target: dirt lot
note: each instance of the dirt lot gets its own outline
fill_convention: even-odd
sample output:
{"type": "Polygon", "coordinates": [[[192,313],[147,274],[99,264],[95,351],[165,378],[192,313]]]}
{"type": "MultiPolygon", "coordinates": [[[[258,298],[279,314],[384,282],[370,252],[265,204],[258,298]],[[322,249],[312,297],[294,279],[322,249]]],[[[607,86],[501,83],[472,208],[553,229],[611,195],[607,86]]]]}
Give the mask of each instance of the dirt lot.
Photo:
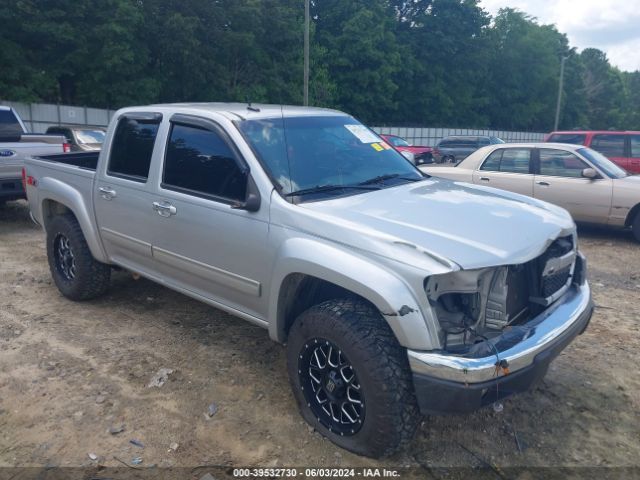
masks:
{"type": "Polygon", "coordinates": [[[557,358],[544,382],[534,391],[506,400],[502,413],[489,408],[471,415],[426,418],[409,449],[381,462],[355,456],[337,448],[309,428],[299,416],[287,381],[283,348],[269,340],[266,331],[145,280],[136,280],[122,272],[115,274],[108,296],[92,302],[74,303],[62,297],[50,280],[41,230],[29,221],[26,202],[12,202],[0,209],[0,466],[79,466],[96,464],[87,455],[94,452],[102,464],[116,466],[140,456],[144,465],[193,467],[197,465],[276,466],[336,465],[347,466],[414,466],[437,472],[440,467],[459,466],[507,468],[513,466],[640,466],[640,381],[638,357],[640,346],[640,248],[627,233],[588,229],[581,232],[581,248],[588,257],[591,283],[598,308],[589,329],[557,358]],[[160,368],[174,369],[161,388],[146,387],[160,368]],[[204,415],[212,402],[219,409],[211,419],[204,415]],[[124,425],[124,432],[111,435],[109,428],[124,425]],[[133,446],[130,439],[140,440],[145,448],[133,446]],[[173,452],[169,447],[174,441],[180,446],[173,452]]]}

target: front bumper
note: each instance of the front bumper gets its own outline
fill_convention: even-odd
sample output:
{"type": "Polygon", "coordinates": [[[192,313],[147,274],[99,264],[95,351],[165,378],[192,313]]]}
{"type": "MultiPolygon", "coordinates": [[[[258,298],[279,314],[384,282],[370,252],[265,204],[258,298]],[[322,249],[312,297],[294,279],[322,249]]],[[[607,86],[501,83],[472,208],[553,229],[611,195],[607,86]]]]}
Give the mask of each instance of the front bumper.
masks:
{"type": "Polygon", "coordinates": [[[550,363],[574,338],[585,330],[591,318],[594,307],[588,282],[581,285],[573,284],[567,292],[550,307],[538,316],[521,326],[506,330],[504,334],[492,340],[492,355],[479,358],[472,358],[442,353],[424,352],[409,350],[408,354],[418,403],[423,413],[445,413],[468,412],[494,402],[511,394],[527,390],[545,375],[550,363]],[[508,366],[508,374],[499,365],[508,366]]]}

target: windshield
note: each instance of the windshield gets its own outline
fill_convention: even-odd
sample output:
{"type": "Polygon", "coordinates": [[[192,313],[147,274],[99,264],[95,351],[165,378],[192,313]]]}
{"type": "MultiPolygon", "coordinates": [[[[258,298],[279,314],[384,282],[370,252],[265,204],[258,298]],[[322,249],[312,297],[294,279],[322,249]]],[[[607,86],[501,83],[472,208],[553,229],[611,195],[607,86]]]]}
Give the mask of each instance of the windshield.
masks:
{"type": "Polygon", "coordinates": [[[622,178],[628,176],[628,173],[623,169],[598,152],[589,148],[581,148],[576,151],[593,163],[598,168],[612,178],[622,178]]]}
{"type": "Polygon", "coordinates": [[[100,144],[104,142],[105,132],[101,130],[75,130],[75,133],[78,143],[85,144],[100,144]]]}
{"type": "Polygon", "coordinates": [[[274,118],[258,120],[248,120],[237,122],[239,128],[284,196],[290,196],[300,193],[305,194],[305,200],[315,197],[349,195],[423,179],[424,175],[400,154],[369,129],[350,116],[335,115],[274,118]]]}
{"type": "Polygon", "coordinates": [[[407,147],[411,146],[406,140],[400,137],[394,136],[389,136],[385,138],[393,145],[399,147],[407,147]]]}

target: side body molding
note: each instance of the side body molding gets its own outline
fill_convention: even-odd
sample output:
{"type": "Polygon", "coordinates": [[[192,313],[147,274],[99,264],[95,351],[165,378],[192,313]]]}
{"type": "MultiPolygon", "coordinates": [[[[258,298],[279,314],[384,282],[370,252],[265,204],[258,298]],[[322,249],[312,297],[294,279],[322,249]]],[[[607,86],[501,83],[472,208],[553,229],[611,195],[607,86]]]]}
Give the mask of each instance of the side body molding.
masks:
{"type": "MultiPolygon", "coordinates": [[[[98,260],[105,263],[110,263],[104,250],[98,233],[95,226],[95,221],[92,209],[92,205],[87,205],[82,193],[67,183],[63,182],[51,177],[44,177],[39,180],[38,192],[42,218],[38,219],[43,226],[48,215],[46,204],[47,199],[60,203],[73,212],[79,223],[92,255],[98,260]]],[[[91,191],[86,193],[92,199],[91,191]]],[[[93,181],[90,186],[93,187],[93,181]]]]}
{"type": "Polygon", "coordinates": [[[410,348],[428,349],[433,344],[418,304],[407,284],[389,270],[366,259],[360,257],[355,253],[309,238],[292,238],[284,241],[279,250],[272,278],[272,286],[269,299],[269,334],[271,338],[282,343],[286,340],[286,321],[284,309],[280,307],[281,290],[286,277],[291,274],[305,274],[330,282],[355,293],[370,301],[383,314],[401,345],[410,348]]]}

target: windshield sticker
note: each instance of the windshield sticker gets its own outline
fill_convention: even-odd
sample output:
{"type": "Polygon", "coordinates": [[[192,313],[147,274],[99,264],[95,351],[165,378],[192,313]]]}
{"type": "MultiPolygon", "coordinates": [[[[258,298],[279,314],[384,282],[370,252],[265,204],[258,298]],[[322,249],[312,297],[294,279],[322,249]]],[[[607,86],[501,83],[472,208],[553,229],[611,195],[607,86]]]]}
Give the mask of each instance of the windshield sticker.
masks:
{"type": "Polygon", "coordinates": [[[363,125],[352,124],[348,124],[343,126],[347,129],[363,143],[369,143],[369,144],[380,141],[380,140],[376,135],[363,125]]]}
{"type": "Polygon", "coordinates": [[[371,145],[375,150],[379,152],[384,150],[383,146],[377,143],[372,143],[371,145]]]}

